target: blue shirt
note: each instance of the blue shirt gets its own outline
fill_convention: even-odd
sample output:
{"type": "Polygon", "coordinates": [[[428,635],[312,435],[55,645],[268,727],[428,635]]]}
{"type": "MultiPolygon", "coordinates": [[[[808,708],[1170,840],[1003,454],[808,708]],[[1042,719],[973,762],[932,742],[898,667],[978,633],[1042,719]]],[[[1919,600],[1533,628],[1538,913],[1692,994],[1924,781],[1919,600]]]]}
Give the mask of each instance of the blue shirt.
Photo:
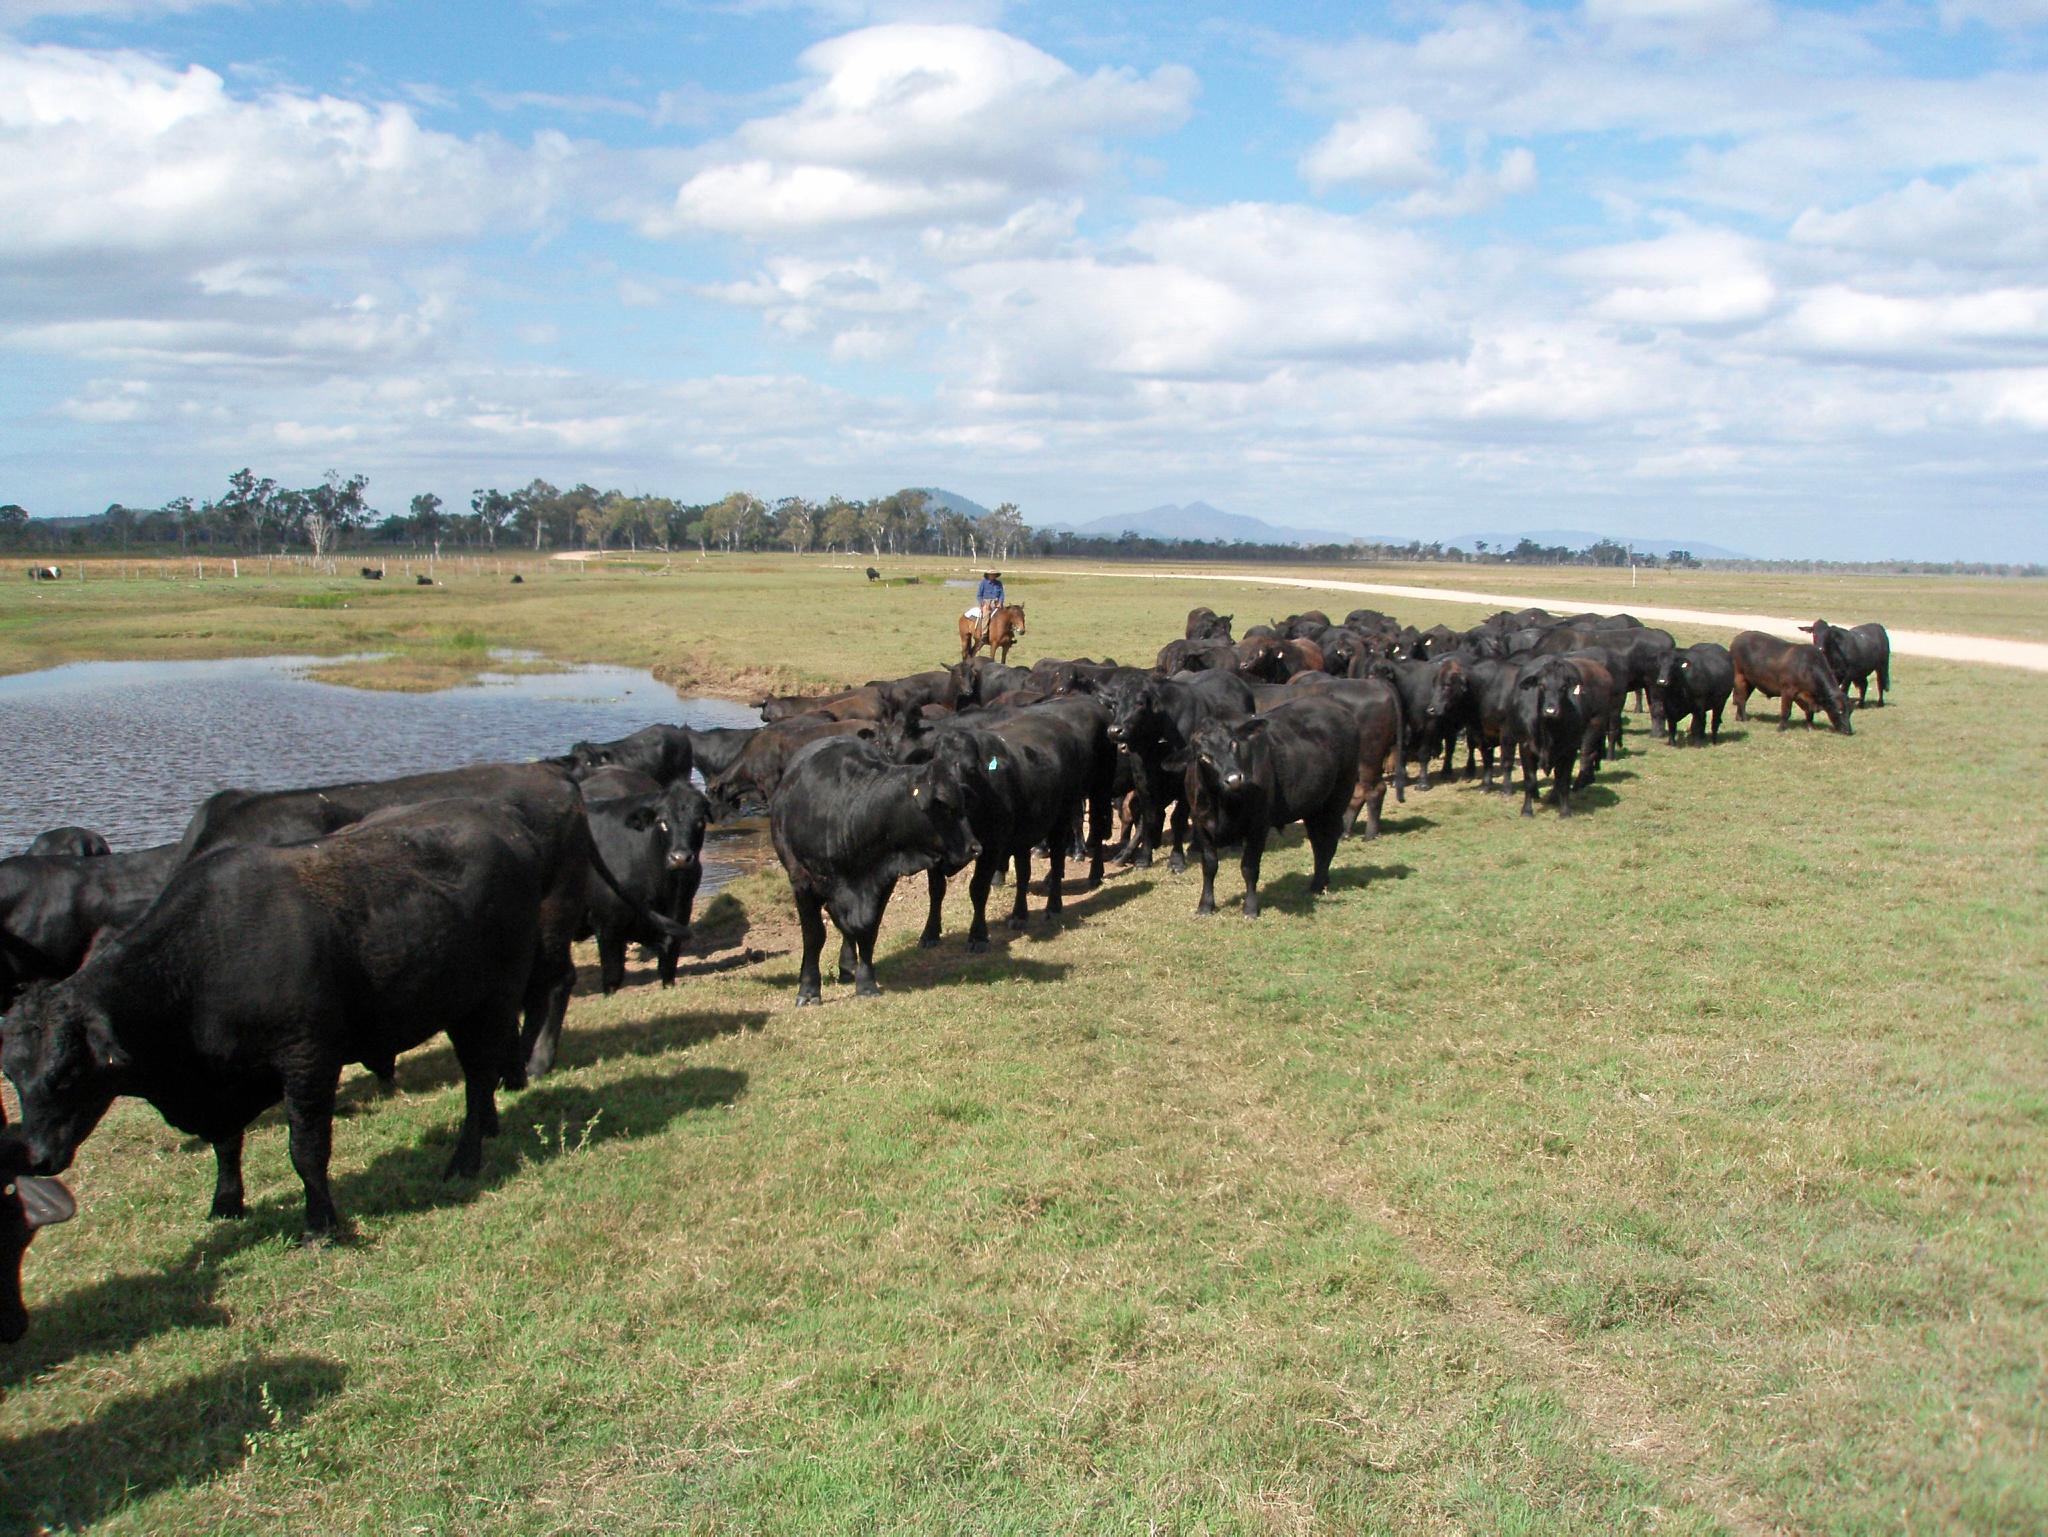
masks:
{"type": "Polygon", "coordinates": [[[984,578],[980,583],[977,595],[977,602],[993,601],[999,604],[1004,601],[1004,590],[1000,581],[984,578]]]}

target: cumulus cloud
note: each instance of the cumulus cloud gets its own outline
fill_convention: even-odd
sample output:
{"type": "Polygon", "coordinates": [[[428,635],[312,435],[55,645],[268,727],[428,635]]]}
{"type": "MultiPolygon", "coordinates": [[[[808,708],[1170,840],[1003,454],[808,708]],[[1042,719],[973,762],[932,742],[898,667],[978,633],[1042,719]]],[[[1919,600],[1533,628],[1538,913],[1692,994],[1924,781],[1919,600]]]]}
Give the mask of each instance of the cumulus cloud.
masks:
{"type": "Polygon", "coordinates": [[[748,122],[678,189],[672,206],[641,221],[649,234],[700,230],[767,236],[867,225],[920,224],[944,217],[983,218],[1094,177],[1107,165],[1102,141],[1110,135],[1157,132],[1182,121],[1194,96],[1194,78],[1186,69],[1166,65],[1149,76],[1108,68],[1086,76],[1020,39],[979,26],[903,24],[867,28],[814,46],[798,61],[813,82],[788,112],[748,122]]]}
{"type": "Polygon", "coordinates": [[[9,238],[0,244],[0,265],[79,254],[206,255],[246,261],[255,252],[315,252],[373,244],[413,244],[534,223],[560,187],[571,146],[560,134],[544,134],[525,150],[492,138],[466,139],[425,129],[406,107],[274,91],[250,100],[231,94],[221,76],[196,65],[178,70],[136,53],[98,53],[54,46],[24,47],[0,39],[0,204],[9,210],[9,238]]]}
{"type": "Polygon", "coordinates": [[[1440,176],[1435,156],[1435,135],[1426,117],[1405,106],[1388,106],[1353,114],[1338,123],[1301,159],[1300,172],[1310,185],[1320,190],[1346,182],[1377,190],[1418,188],[1434,181],[1440,176]]]}
{"type": "Polygon", "coordinates": [[[1657,239],[1589,249],[1565,258],[1560,265],[1596,289],[1590,312],[1606,320],[1653,326],[1723,326],[1755,321],[1769,313],[1778,291],[1757,243],[1723,229],[1685,227],[1657,239]]]}
{"type": "Polygon", "coordinates": [[[1811,206],[1793,220],[1789,236],[1797,243],[1911,259],[1936,254],[1945,265],[1967,268],[2029,265],[2048,261],[2048,164],[1978,170],[1946,186],[1917,177],[1904,186],[1864,202],[1831,212],[1811,206]]]}
{"type": "Polygon", "coordinates": [[[1965,365],[1970,362],[2011,364],[2017,351],[2048,355],[2048,287],[2009,288],[1925,297],[1865,292],[1843,285],[1829,285],[1804,297],[1785,320],[1784,335],[1792,349],[1822,356],[1893,363],[1908,367],[1965,365]]]}

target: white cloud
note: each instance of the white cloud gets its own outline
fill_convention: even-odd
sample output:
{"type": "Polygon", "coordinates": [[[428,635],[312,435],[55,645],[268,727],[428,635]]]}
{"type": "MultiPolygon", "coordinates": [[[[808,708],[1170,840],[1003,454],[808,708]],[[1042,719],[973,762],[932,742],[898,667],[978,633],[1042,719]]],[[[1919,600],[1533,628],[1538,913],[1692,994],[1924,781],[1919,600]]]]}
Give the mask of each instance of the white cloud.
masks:
{"type": "Polygon", "coordinates": [[[1987,169],[1964,176],[1949,186],[1918,179],[1876,198],[1833,212],[1809,207],[1791,224],[1790,237],[1801,244],[1911,258],[1933,256],[1945,265],[1967,268],[2038,264],[2048,260],[2048,163],[1987,169]]]}
{"type": "Polygon", "coordinates": [[[972,26],[897,24],[869,28],[815,45],[799,61],[814,81],[799,104],[785,113],[748,122],[717,152],[722,159],[685,180],[670,208],[641,221],[649,234],[701,230],[769,236],[866,224],[926,223],[936,219],[1003,215],[1011,205],[1084,182],[1104,170],[1103,137],[1168,129],[1184,118],[1195,91],[1191,73],[1172,65],[1146,76],[1106,68],[1086,77],[1015,36],[972,26]]]}
{"type": "Polygon", "coordinates": [[[2048,287],[2010,288],[1929,297],[1888,295],[1833,284],[1803,298],[1786,319],[1783,335],[1793,350],[1826,356],[1919,366],[1934,363],[1960,365],[1972,359],[2010,361],[2014,350],[2048,352],[2048,287]]]}
{"type": "Polygon", "coordinates": [[[181,14],[218,5],[235,3],[235,0],[0,0],[0,26],[17,26],[37,20],[69,16],[90,17],[107,20],[131,20],[162,15],[181,14]]]}
{"type": "Polygon", "coordinates": [[[1534,153],[1524,146],[1506,151],[1492,170],[1477,164],[1446,186],[1421,188],[1404,199],[1399,206],[1402,213],[1415,218],[1455,218],[1482,211],[1509,197],[1533,191],[1538,179],[1534,153]]]}
{"type": "Polygon", "coordinates": [[[1641,325],[1720,326],[1758,320],[1769,311],[1777,298],[1777,287],[1756,243],[1722,229],[1685,227],[1653,240],[1589,249],[1563,259],[1562,268],[1601,289],[1591,306],[1592,313],[1607,320],[1641,325]]]}
{"type": "Polygon", "coordinates": [[[534,223],[556,194],[572,151],[561,135],[545,134],[527,151],[494,139],[465,139],[424,129],[405,107],[274,92],[249,101],[231,94],[220,76],[195,65],[177,71],[139,54],[19,46],[0,39],[0,204],[9,210],[9,236],[0,246],[0,265],[83,253],[188,254],[246,263],[258,253],[317,252],[375,244],[414,244],[534,223]]]}
{"type": "Polygon", "coordinates": [[[1440,174],[1435,157],[1435,137],[1427,118],[1405,106],[1389,106],[1356,113],[1337,123],[1301,160],[1299,169],[1305,180],[1319,190],[1344,182],[1379,190],[1417,188],[1433,183],[1440,174]]]}

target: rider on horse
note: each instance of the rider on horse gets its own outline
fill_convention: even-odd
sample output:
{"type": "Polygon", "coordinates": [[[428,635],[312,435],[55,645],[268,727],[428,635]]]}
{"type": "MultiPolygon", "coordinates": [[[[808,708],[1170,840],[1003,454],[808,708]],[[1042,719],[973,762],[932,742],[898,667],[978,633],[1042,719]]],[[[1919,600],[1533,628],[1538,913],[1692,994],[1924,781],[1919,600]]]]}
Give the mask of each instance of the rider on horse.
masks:
{"type": "Polygon", "coordinates": [[[1004,605],[1005,598],[1000,571],[983,571],[977,594],[979,617],[979,640],[983,645],[988,643],[991,625],[995,616],[1004,605]]]}

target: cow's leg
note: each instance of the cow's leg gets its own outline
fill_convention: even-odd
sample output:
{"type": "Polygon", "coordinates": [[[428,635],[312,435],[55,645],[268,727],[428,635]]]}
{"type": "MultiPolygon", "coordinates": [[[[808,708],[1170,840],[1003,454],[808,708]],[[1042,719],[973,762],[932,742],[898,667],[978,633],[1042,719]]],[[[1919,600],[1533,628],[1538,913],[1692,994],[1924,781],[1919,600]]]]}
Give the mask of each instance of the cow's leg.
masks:
{"type": "Polygon", "coordinates": [[[1752,686],[1745,675],[1738,668],[1735,675],[1732,696],[1737,722],[1747,721],[1746,703],[1752,691],[1752,686]]]}
{"type": "Polygon", "coordinates": [[[1173,843],[1169,864],[1169,873],[1178,874],[1184,872],[1187,864],[1184,849],[1188,826],[1188,811],[1184,795],[1175,801],[1172,817],[1172,835],[1173,843]]]}
{"type": "Polygon", "coordinates": [[[528,1078],[544,1076],[553,1066],[569,997],[575,981],[575,968],[566,942],[559,944],[543,943],[538,949],[524,1000],[525,1025],[520,1039],[528,1078]]]}
{"type": "Polygon", "coordinates": [[[1201,827],[1197,825],[1194,842],[1202,874],[1202,887],[1196,910],[1198,915],[1213,914],[1215,910],[1214,884],[1218,866],[1218,855],[1216,847],[1205,834],[1201,827]]]}
{"type": "Polygon", "coordinates": [[[795,895],[803,947],[796,1001],[798,1007],[821,1003],[820,960],[826,937],[826,928],[822,901],[814,894],[799,890],[795,895]]]}
{"type": "Polygon", "coordinates": [[[337,1070],[322,1078],[306,1077],[286,1085],[286,1100],[290,1157],[304,1187],[307,1230],[314,1235],[332,1234],[340,1225],[329,1182],[333,1111],[339,1074],[337,1070]]]}
{"type": "Polygon", "coordinates": [[[455,1148],[442,1177],[475,1177],[480,1171],[483,1138],[498,1135],[499,1123],[495,1100],[500,1046],[492,1015],[485,1014],[450,1035],[463,1075],[465,1091],[465,1114],[455,1148]]]}
{"type": "Polygon", "coordinates": [[[995,875],[1003,862],[1000,850],[985,850],[978,858],[970,879],[969,891],[973,914],[966,947],[972,954],[985,951],[990,947],[986,913],[987,900],[995,875]]]}
{"type": "Polygon", "coordinates": [[[855,914],[849,915],[852,919],[850,937],[857,946],[857,963],[854,974],[855,996],[874,996],[882,992],[874,976],[873,961],[874,948],[890,891],[886,888],[855,914]]]}
{"type": "Polygon", "coordinates": [[[608,996],[622,987],[624,982],[626,939],[623,932],[608,925],[600,926],[596,936],[599,950],[601,991],[608,996]]]}
{"type": "Polygon", "coordinates": [[[1028,922],[1028,888],[1031,857],[1031,851],[1028,846],[1020,846],[1013,855],[1015,869],[1013,901],[1011,911],[1006,920],[1006,926],[1013,931],[1025,929],[1028,922]]]}
{"type": "Polygon", "coordinates": [[[1428,741],[1425,739],[1420,742],[1416,751],[1410,755],[1419,758],[1419,771],[1418,782],[1419,788],[1426,791],[1432,788],[1432,779],[1430,770],[1431,758],[1428,741]]]}
{"type": "Polygon", "coordinates": [[[215,1190],[209,1215],[213,1219],[236,1219],[246,1215],[242,1162],[243,1154],[244,1132],[239,1130],[214,1142],[213,1147],[217,1165],[215,1190]]]}
{"type": "Polygon", "coordinates": [[[1265,809],[1262,805],[1257,823],[1248,830],[1241,858],[1241,870],[1245,889],[1242,907],[1243,915],[1249,919],[1258,918],[1260,909],[1258,883],[1267,831],[1265,824],[1265,809]]]}
{"type": "Polygon", "coordinates": [[[1048,850],[1047,862],[1045,914],[1050,918],[1060,913],[1064,906],[1063,889],[1067,856],[1066,851],[1056,838],[1048,850]]]}
{"type": "Polygon", "coordinates": [[[852,931],[834,915],[834,920],[840,929],[842,937],[837,966],[837,978],[842,983],[854,981],[857,973],[857,949],[852,931]]]}
{"type": "Polygon", "coordinates": [[[947,886],[947,877],[935,867],[927,871],[929,902],[927,919],[919,940],[920,947],[935,948],[940,942],[942,928],[941,909],[947,886]]]}
{"type": "Polygon", "coordinates": [[[1712,711],[1711,717],[1712,733],[1712,739],[1717,745],[1723,714],[1723,707],[1717,705],[1712,711]]]}
{"type": "Polygon", "coordinates": [[[1104,829],[1109,817],[1110,796],[1107,790],[1090,795],[1088,803],[1088,830],[1087,851],[1089,867],[1086,889],[1093,890],[1100,886],[1104,873],[1104,829]]]}
{"type": "Polygon", "coordinates": [[[1779,727],[1781,731],[1789,729],[1792,704],[1792,699],[1789,692],[1780,697],[1780,718],[1779,727]]]}
{"type": "Polygon", "coordinates": [[[1454,761],[1457,738],[1456,730],[1444,732],[1442,739],[1443,759],[1441,775],[1446,781],[1455,781],[1454,761]]]}
{"type": "Polygon", "coordinates": [[[1334,814],[1319,817],[1315,822],[1305,824],[1313,855],[1313,870],[1310,886],[1311,894],[1321,894],[1329,889],[1331,863],[1342,834],[1341,816],[1334,814]]]}
{"type": "Polygon", "coordinates": [[[1521,813],[1524,817],[1533,817],[1536,791],[1537,761],[1537,752],[1534,744],[1525,742],[1520,744],[1520,753],[1524,798],[1521,813]]]}

